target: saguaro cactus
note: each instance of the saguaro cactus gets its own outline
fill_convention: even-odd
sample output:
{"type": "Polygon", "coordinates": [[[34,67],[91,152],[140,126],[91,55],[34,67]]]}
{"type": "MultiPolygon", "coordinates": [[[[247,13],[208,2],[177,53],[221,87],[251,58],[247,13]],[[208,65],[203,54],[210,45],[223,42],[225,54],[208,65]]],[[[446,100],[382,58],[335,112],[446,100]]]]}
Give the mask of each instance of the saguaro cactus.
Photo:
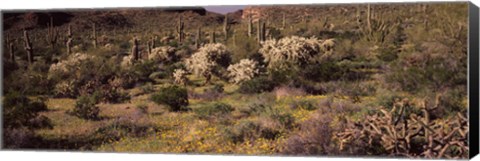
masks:
{"type": "Polygon", "coordinates": [[[210,34],[210,43],[215,43],[216,39],[215,41],[215,34],[216,34],[214,29],[213,29],[210,34]]]}
{"type": "Polygon", "coordinates": [[[14,41],[16,40],[12,40],[9,34],[7,34],[6,37],[5,43],[7,48],[9,52],[9,57],[12,62],[15,62],[15,50],[14,41]]]}
{"type": "Polygon", "coordinates": [[[97,48],[97,40],[96,29],[96,25],[94,22],[93,24],[92,31],[93,29],[92,37],[92,41],[94,48],[97,48]]]}
{"type": "Polygon", "coordinates": [[[258,42],[262,42],[265,41],[265,35],[266,34],[265,30],[266,32],[265,27],[265,22],[263,22],[259,19],[257,22],[257,38],[258,42]]]}
{"type": "Polygon", "coordinates": [[[70,55],[71,53],[71,47],[73,39],[73,33],[72,35],[71,25],[68,26],[67,35],[67,39],[66,43],[67,51],[67,55],[70,55]]]}
{"type": "Polygon", "coordinates": [[[282,18],[282,29],[285,29],[286,27],[286,15],[287,14],[283,13],[282,18]]]}
{"type": "Polygon", "coordinates": [[[228,23],[228,14],[225,14],[223,28],[225,43],[228,39],[228,33],[230,29],[230,27],[228,23]]]}
{"type": "Polygon", "coordinates": [[[261,41],[265,41],[266,39],[266,23],[264,22],[262,22],[261,27],[261,41]]]}
{"type": "Polygon", "coordinates": [[[50,17],[50,23],[47,23],[47,32],[46,39],[52,49],[54,49],[57,41],[58,39],[58,33],[53,24],[53,17],[50,17]]]}
{"type": "Polygon", "coordinates": [[[257,21],[257,41],[260,42],[261,42],[261,21],[259,18],[257,21]]]}
{"type": "Polygon", "coordinates": [[[28,63],[31,64],[33,63],[33,57],[34,57],[33,53],[33,49],[32,44],[29,37],[28,33],[25,29],[24,32],[24,49],[26,50],[27,54],[28,63]]]}
{"type": "Polygon", "coordinates": [[[184,34],[184,22],[182,21],[182,17],[179,17],[177,23],[176,31],[177,33],[177,38],[179,42],[183,42],[184,34]]]}
{"type": "Polygon", "coordinates": [[[138,41],[136,37],[134,37],[133,42],[132,50],[131,52],[133,61],[137,61],[139,57],[138,50],[139,52],[138,47],[138,41]]]}
{"type": "Polygon", "coordinates": [[[195,40],[195,47],[198,49],[200,46],[201,41],[200,43],[201,39],[201,28],[200,27],[198,28],[197,29],[195,40]]]}
{"type": "Polygon", "coordinates": [[[371,27],[371,7],[369,3],[367,6],[367,26],[368,32],[371,32],[372,28],[371,27]]]}
{"type": "Polygon", "coordinates": [[[249,14],[248,21],[248,33],[247,33],[249,38],[250,37],[252,36],[253,28],[252,20],[252,16],[253,15],[249,14]]]}

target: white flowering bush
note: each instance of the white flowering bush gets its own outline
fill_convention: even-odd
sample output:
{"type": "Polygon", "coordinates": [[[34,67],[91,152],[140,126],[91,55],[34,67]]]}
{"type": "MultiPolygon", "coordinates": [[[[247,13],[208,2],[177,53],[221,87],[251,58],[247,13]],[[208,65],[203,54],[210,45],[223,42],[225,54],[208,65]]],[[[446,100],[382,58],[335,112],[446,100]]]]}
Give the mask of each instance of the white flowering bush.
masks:
{"type": "Polygon", "coordinates": [[[161,46],[163,47],[159,47],[152,49],[151,53],[148,55],[148,59],[151,60],[158,61],[156,62],[163,61],[171,61],[173,60],[175,56],[176,48],[169,46],[161,46]]]}
{"type": "Polygon", "coordinates": [[[187,71],[186,71],[182,69],[175,69],[173,73],[174,81],[177,84],[186,85],[186,83],[188,82],[187,73],[188,75],[187,71]]]}
{"type": "Polygon", "coordinates": [[[203,76],[207,79],[206,82],[209,82],[211,76],[215,74],[215,69],[218,67],[224,67],[224,68],[228,66],[230,62],[230,54],[225,45],[218,43],[210,43],[212,44],[207,44],[202,47],[195,53],[191,57],[187,59],[185,63],[188,70],[198,76],[203,76]]]}
{"type": "Polygon", "coordinates": [[[69,97],[73,98],[78,96],[80,94],[93,94],[94,92],[107,93],[101,96],[107,101],[115,101],[123,95],[118,94],[120,89],[134,83],[135,77],[130,77],[132,74],[127,71],[121,70],[118,60],[97,55],[94,56],[82,53],[78,53],[69,56],[64,60],[50,66],[48,76],[49,81],[54,85],[53,92],[57,97],[69,97]],[[117,94],[119,95],[112,95],[117,94]]]}
{"type": "Polygon", "coordinates": [[[89,55],[82,53],[75,53],[77,54],[70,55],[67,59],[51,65],[49,69],[49,78],[55,77],[56,76],[63,77],[70,74],[76,70],[81,64],[85,62],[90,61],[95,58],[95,56],[89,55]]]}
{"type": "Polygon", "coordinates": [[[229,66],[227,70],[228,72],[228,77],[230,78],[230,82],[232,82],[236,84],[239,84],[245,81],[251,80],[253,77],[259,74],[258,63],[255,61],[248,59],[241,59],[239,63],[235,64],[229,66]]]}
{"type": "Polygon", "coordinates": [[[300,37],[296,36],[292,36],[276,40],[268,40],[263,42],[261,47],[259,51],[263,56],[268,64],[268,68],[288,68],[288,65],[297,65],[305,63],[311,61],[314,56],[319,55],[322,51],[324,41],[316,38],[315,37],[309,38],[300,37]]]}

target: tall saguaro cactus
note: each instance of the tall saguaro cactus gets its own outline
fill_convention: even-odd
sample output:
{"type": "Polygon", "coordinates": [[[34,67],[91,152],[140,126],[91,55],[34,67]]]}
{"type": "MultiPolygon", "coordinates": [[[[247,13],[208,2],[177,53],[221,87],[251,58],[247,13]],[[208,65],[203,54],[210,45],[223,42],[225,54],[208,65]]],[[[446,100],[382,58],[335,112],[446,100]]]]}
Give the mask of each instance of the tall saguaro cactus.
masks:
{"type": "Polygon", "coordinates": [[[265,33],[266,35],[265,28],[265,22],[263,22],[259,19],[257,22],[257,39],[259,43],[263,41],[265,41],[265,33]]]}
{"type": "Polygon", "coordinates": [[[247,33],[249,38],[250,37],[252,36],[253,28],[252,20],[252,16],[253,15],[249,14],[248,21],[248,33],[247,33]]]}
{"type": "Polygon", "coordinates": [[[50,23],[47,23],[47,32],[46,39],[52,49],[54,49],[57,41],[58,39],[58,33],[53,24],[53,17],[50,17],[50,23]]]}
{"type": "Polygon", "coordinates": [[[6,37],[5,44],[9,52],[9,57],[11,61],[11,62],[15,62],[15,50],[14,41],[16,40],[12,40],[9,34],[7,34],[6,37]]]}
{"type": "Polygon", "coordinates": [[[71,29],[71,25],[68,26],[67,35],[67,39],[66,43],[67,51],[67,55],[70,55],[71,54],[71,50],[73,38],[73,34],[71,29]]]}
{"type": "Polygon", "coordinates": [[[230,27],[228,23],[228,14],[225,14],[223,28],[225,43],[228,39],[228,33],[230,29],[230,27]]]}
{"type": "Polygon", "coordinates": [[[371,32],[372,31],[371,22],[371,7],[369,3],[367,6],[367,26],[368,32],[371,32]]]}
{"type": "Polygon", "coordinates": [[[133,61],[137,61],[139,57],[138,41],[136,37],[134,37],[133,42],[132,50],[131,52],[133,60],[133,61]]]}
{"type": "Polygon", "coordinates": [[[199,26],[197,29],[195,40],[195,47],[198,49],[200,46],[200,42],[201,44],[200,40],[201,42],[201,29],[199,26]]]}
{"type": "Polygon", "coordinates": [[[28,63],[31,65],[33,62],[33,49],[32,44],[29,37],[28,33],[25,29],[24,31],[24,49],[26,50],[27,54],[28,63]]]}
{"type": "Polygon", "coordinates": [[[257,41],[260,42],[261,42],[261,21],[259,18],[257,21],[257,41]]]}
{"type": "Polygon", "coordinates": [[[97,38],[96,29],[96,25],[97,24],[93,23],[93,28],[92,26],[93,30],[92,37],[92,41],[94,48],[97,48],[97,38]]]}
{"type": "Polygon", "coordinates": [[[283,13],[282,18],[282,29],[285,29],[286,27],[286,15],[287,14],[283,13]]]}
{"type": "Polygon", "coordinates": [[[215,43],[216,39],[215,41],[215,33],[216,35],[215,30],[216,29],[213,29],[210,34],[210,43],[215,43]]]}
{"type": "Polygon", "coordinates": [[[183,42],[184,34],[184,23],[181,16],[180,18],[179,16],[177,23],[176,30],[177,34],[177,38],[179,42],[183,42]]]}

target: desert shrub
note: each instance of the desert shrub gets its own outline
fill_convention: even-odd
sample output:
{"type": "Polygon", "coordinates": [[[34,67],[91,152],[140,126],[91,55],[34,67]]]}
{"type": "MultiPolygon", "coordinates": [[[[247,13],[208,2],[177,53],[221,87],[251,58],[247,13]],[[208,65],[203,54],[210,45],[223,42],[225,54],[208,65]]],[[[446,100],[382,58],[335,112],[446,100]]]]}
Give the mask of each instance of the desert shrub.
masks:
{"type": "Polygon", "coordinates": [[[292,128],[295,124],[295,120],[291,114],[289,113],[283,112],[277,109],[272,108],[272,106],[267,105],[258,103],[255,103],[251,104],[246,108],[241,109],[240,112],[246,115],[253,116],[259,116],[259,117],[272,119],[272,121],[276,121],[282,128],[286,128],[288,129],[292,128]]]}
{"type": "Polygon", "coordinates": [[[380,53],[377,55],[376,55],[378,59],[379,59],[386,62],[391,62],[397,59],[398,57],[398,49],[393,46],[388,46],[380,49],[380,53]]]}
{"type": "Polygon", "coordinates": [[[231,105],[224,103],[218,102],[216,102],[210,105],[203,106],[194,110],[195,113],[199,118],[204,119],[213,119],[221,117],[224,117],[233,111],[234,109],[231,105]]]}
{"type": "Polygon", "coordinates": [[[273,92],[278,100],[279,99],[286,97],[293,96],[302,96],[306,94],[306,93],[302,88],[298,88],[287,86],[281,86],[274,88],[273,92]]]}
{"type": "Polygon", "coordinates": [[[13,71],[8,71],[9,75],[10,76],[4,75],[3,80],[4,78],[3,85],[4,91],[9,92],[21,92],[28,95],[36,95],[41,94],[39,95],[51,94],[55,84],[49,80],[47,74],[49,66],[43,61],[36,61],[31,65],[27,67],[23,68],[23,67],[13,71]]]}
{"type": "Polygon", "coordinates": [[[223,96],[224,89],[222,84],[215,84],[214,86],[207,88],[204,89],[203,93],[197,93],[193,92],[189,93],[189,96],[192,98],[197,99],[201,99],[209,101],[217,100],[219,98],[223,96]]]}
{"type": "Polygon", "coordinates": [[[202,76],[206,78],[206,83],[209,83],[212,75],[216,75],[219,76],[222,68],[226,68],[230,63],[231,59],[230,57],[230,53],[227,49],[225,45],[218,43],[214,44],[207,44],[202,47],[195,53],[189,58],[187,59],[185,63],[188,70],[198,76],[202,76]]]}
{"type": "Polygon", "coordinates": [[[328,61],[322,63],[309,65],[305,67],[302,73],[305,79],[319,82],[323,82],[327,81],[338,80],[342,78],[346,73],[346,68],[339,65],[335,62],[328,61]]]}
{"type": "Polygon", "coordinates": [[[448,87],[453,87],[459,85],[466,85],[467,79],[466,75],[467,69],[466,57],[462,56],[455,56],[455,54],[441,53],[430,53],[422,52],[418,53],[404,54],[398,59],[391,64],[391,70],[387,76],[387,81],[404,91],[415,93],[422,90],[434,91],[438,91],[448,87]]]}
{"type": "Polygon", "coordinates": [[[104,87],[96,91],[91,95],[95,97],[96,102],[117,103],[121,103],[130,100],[130,97],[128,93],[116,88],[108,87],[104,87]]]}
{"type": "Polygon", "coordinates": [[[312,118],[304,122],[300,125],[300,129],[299,133],[288,137],[284,144],[284,148],[280,153],[291,155],[328,155],[333,153],[332,141],[332,137],[336,129],[332,128],[329,124],[333,121],[332,117],[326,114],[324,115],[317,114],[312,118]]]}
{"type": "Polygon", "coordinates": [[[163,79],[168,77],[167,73],[162,71],[156,71],[158,72],[154,72],[150,74],[148,78],[153,81],[154,80],[159,79],[163,79]]]}
{"type": "Polygon", "coordinates": [[[338,131],[344,130],[345,125],[345,118],[359,112],[365,109],[362,109],[348,101],[334,101],[332,96],[317,104],[320,106],[310,118],[300,123],[298,131],[287,138],[282,147],[284,147],[281,153],[291,155],[334,155],[343,154],[337,149],[339,148],[335,141],[335,137],[338,131]]]}
{"type": "Polygon", "coordinates": [[[263,121],[263,120],[256,121],[250,120],[242,120],[236,124],[232,127],[228,127],[224,129],[223,134],[223,135],[226,139],[231,141],[235,143],[240,143],[248,140],[249,141],[253,142],[256,138],[260,138],[260,137],[268,139],[272,139],[272,140],[278,137],[280,133],[281,133],[279,128],[277,128],[274,122],[268,122],[268,120],[263,121]]]}
{"type": "Polygon", "coordinates": [[[154,92],[155,90],[153,84],[149,82],[150,83],[147,83],[144,85],[140,87],[141,92],[145,94],[154,92]]]}
{"type": "Polygon", "coordinates": [[[150,76],[150,75],[158,70],[158,64],[154,62],[156,61],[152,61],[146,60],[148,61],[141,61],[137,63],[134,64],[131,70],[134,70],[132,71],[140,81],[151,81],[150,76]]]}
{"type": "Polygon", "coordinates": [[[188,97],[188,93],[186,89],[182,87],[174,85],[164,87],[158,90],[160,91],[156,93],[151,96],[151,100],[156,103],[159,104],[163,104],[167,105],[167,106],[170,111],[177,111],[184,110],[187,105],[189,104],[188,97]]]}
{"type": "Polygon", "coordinates": [[[138,104],[136,107],[137,111],[143,114],[148,114],[148,106],[144,104],[138,104]]]}
{"type": "Polygon", "coordinates": [[[16,92],[12,92],[5,95],[2,102],[3,112],[3,128],[16,128],[25,127],[32,128],[37,125],[32,123],[33,121],[39,117],[39,112],[48,110],[44,102],[46,101],[44,98],[30,99],[25,96],[21,94],[16,92]]]}
{"type": "Polygon", "coordinates": [[[459,87],[461,88],[457,88],[451,89],[447,91],[441,96],[438,97],[440,97],[438,101],[440,107],[438,108],[444,108],[447,113],[452,114],[459,112],[463,113],[467,111],[467,105],[466,101],[467,97],[466,96],[467,92],[465,87],[459,87]]]}
{"type": "Polygon", "coordinates": [[[241,93],[259,93],[272,91],[277,84],[277,83],[264,76],[260,76],[244,82],[240,84],[239,91],[241,93]]]}
{"type": "Polygon", "coordinates": [[[235,64],[229,66],[227,70],[228,72],[228,77],[230,77],[230,82],[236,83],[237,84],[250,80],[255,76],[259,74],[258,63],[252,60],[248,59],[241,59],[239,63],[235,64]]]}
{"type": "Polygon", "coordinates": [[[293,109],[303,109],[311,111],[312,110],[316,110],[318,107],[314,105],[315,104],[310,101],[302,100],[298,100],[300,101],[292,101],[294,102],[290,103],[290,107],[293,109]]]}
{"type": "Polygon", "coordinates": [[[37,137],[34,132],[34,131],[25,127],[21,127],[23,128],[13,128],[15,129],[7,128],[3,128],[2,131],[2,148],[7,149],[29,148],[33,148],[32,143],[36,142],[37,137]]]}
{"type": "Polygon", "coordinates": [[[96,106],[97,101],[95,97],[88,95],[83,95],[79,97],[78,97],[73,110],[69,111],[67,111],[67,113],[84,119],[98,119],[99,117],[100,110],[99,107],[96,106]]]}

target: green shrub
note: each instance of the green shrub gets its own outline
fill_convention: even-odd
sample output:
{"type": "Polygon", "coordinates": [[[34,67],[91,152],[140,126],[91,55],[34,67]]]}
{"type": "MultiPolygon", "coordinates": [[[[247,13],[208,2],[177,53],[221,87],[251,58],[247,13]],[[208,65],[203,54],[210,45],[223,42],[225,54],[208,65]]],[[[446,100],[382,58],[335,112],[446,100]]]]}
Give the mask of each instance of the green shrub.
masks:
{"type": "Polygon", "coordinates": [[[262,118],[266,118],[271,119],[278,122],[279,124],[288,129],[292,128],[295,124],[295,120],[293,116],[290,113],[282,112],[267,105],[254,103],[255,104],[251,104],[248,108],[244,109],[243,108],[240,112],[250,116],[258,116],[262,118]]]}
{"type": "Polygon", "coordinates": [[[138,104],[136,107],[139,112],[143,114],[148,114],[148,106],[144,104],[138,104]]]}
{"type": "Polygon", "coordinates": [[[250,80],[241,83],[239,89],[240,93],[244,93],[248,94],[255,93],[259,93],[272,91],[276,85],[276,83],[266,77],[257,77],[250,80]]]}
{"type": "Polygon", "coordinates": [[[238,143],[243,142],[247,140],[253,141],[257,138],[274,139],[278,137],[281,132],[279,128],[275,126],[275,123],[271,123],[271,121],[273,120],[259,120],[255,121],[251,120],[242,120],[238,122],[240,123],[233,125],[235,126],[225,128],[223,131],[223,135],[226,139],[231,141],[235,143],[238,143]],[[270,123],[265,123],[265,121],[269,121],[270,123]]]}
{"type": "Polygon", "coordinates": [[[150,76],[150,75],[158,70],[158,64],[154,61],[148,60],[138,63],[134,64],[133,69],[133,71],[140,81],[151,81],[150,76]]]}
{"type": "Polygon", "coordinates": [[[73,110],[66,112],[72,115],[76,116],[80,118],[87,119],[98,119],[99,114],[100,110],[99,107],[96,106],[97,101],[95,97],[88,95],[83,95],[79,97],[78,97],[73,110]]]}
{"type": "Polygon", "coordinates": [[[121,103],[131,99],[128,93],[118,90],[120,89],[112,88],[105,88],[107,89],[102,89],[95,91],[92,95],[95,99],[94,98],[95,102],[118,103],[121,103]]]}
{"type": "Polygon", "coordinates": [[[36,126],[35,124],[32,124],[32,120],[39,118],[39,112],[48,110],[44,102],[47,100],[40,98],[36,99],[38,100],[33,100],[28,98],[20,93],[13,92],[9,93],[4,97],[2,105],[3,106],[4,128],[14,128],[27,127],[32,128],[36,126]]]}
{"type": "Polygon", "coordinates": [[[318,107],[314,105],[311,101],[301,100],[297,101],[295,101],[290,104],[290,107],[293,109],[298,109],[298,108],[302,109],[309,110],[309,111],[317,109],[318,107]]]}
{"type": "Polygon", "coordinates": [[[174,85],[169,86],[165,87],[159,89],[159,92],[152,95],[151,98],[152,101],[158,104],[163,104],[167,105],[168,109],[171,111],[177,111],[184,110],[186,105],[187,107],[189,103],[188,98],[188,93],[186,89],[182,87],[174,85]]]}
{"type": "Polygon", "coordinates": [[[225,116],[232,112],[235,109],[230,105],[225,103],[221,103],[217,102],[216,103],[198,108],[194,110],[194,111],[199,118],[204,119],[221,117],[225,116]]]}
{"type": "Polygon", "coordinates": [[[345,73],[345,69],[338,65],[334,62],[322,62],[324,63],[308,65],[303,71],[303,75],[305,79],[320,82],[335,80],[341,79],[342,77],[345,73]]]}

